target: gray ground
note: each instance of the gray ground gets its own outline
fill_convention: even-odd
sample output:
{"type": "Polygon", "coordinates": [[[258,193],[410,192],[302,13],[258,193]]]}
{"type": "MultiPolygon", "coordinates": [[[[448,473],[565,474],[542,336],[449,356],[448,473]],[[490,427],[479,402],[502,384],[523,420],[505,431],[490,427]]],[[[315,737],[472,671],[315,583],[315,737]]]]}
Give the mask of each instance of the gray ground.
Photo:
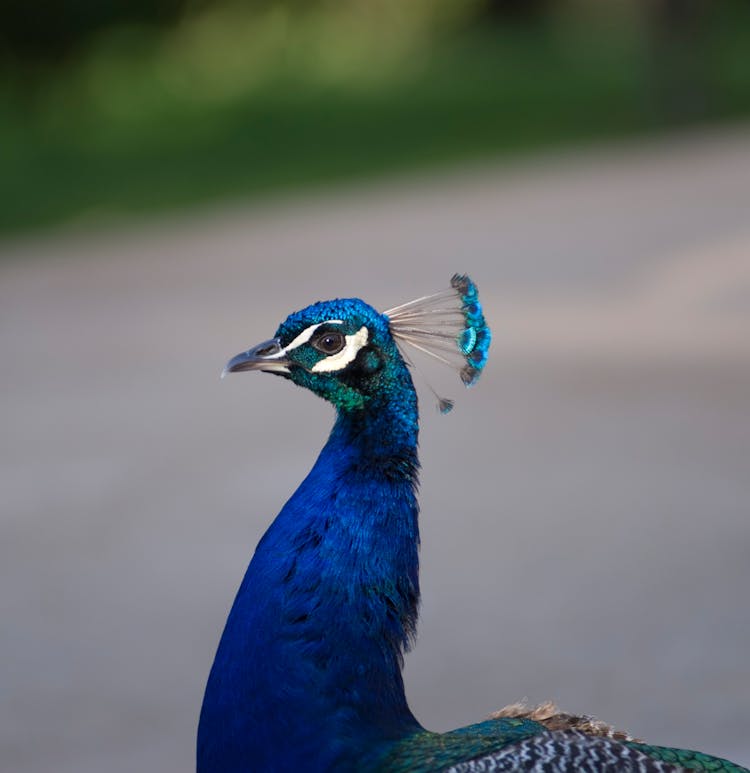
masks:
{"type": "Polygon", "coordinates": [[[434,374],[441,388],[459,399],[453,415],[438,417],[427,388],[423,392],[423,607],[419,642],[407,665],[408,690],[417,715],[434,730],[467,723],[510,701],[554,699],[571,711],[588,711],[654,741],[687,746],[750,761],[750,128],[368,187],[136,228],[64,235],[4,245],[0,262],[1,515],[0,526],[0,766],[4,771],[78,773],[190,770],[203,685],[228,608],[257,538],[312,463],[333,417],[326,404],[268,375],[244,374],[219,382],[218,373],[227,357],[270,336],[286,313],[319,298],[356,294],[383,308],[444,286],[454,270],[469,270],[478,282],[496,339],[486,376],[469,394],[447,373],[434,374]]]}

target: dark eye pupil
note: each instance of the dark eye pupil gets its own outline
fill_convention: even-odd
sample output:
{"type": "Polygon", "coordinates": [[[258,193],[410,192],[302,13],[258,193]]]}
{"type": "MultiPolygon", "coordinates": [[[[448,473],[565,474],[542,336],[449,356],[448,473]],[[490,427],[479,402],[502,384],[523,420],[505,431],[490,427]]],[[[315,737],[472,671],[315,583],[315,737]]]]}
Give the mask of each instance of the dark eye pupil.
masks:
{"type": "Polygon", "coordinates": [[[339,333],[329,333],[321,336],[314,344],[315,348],[326,354],[334,354],[340,352],[346,342],[343,335],[339,333]]]}

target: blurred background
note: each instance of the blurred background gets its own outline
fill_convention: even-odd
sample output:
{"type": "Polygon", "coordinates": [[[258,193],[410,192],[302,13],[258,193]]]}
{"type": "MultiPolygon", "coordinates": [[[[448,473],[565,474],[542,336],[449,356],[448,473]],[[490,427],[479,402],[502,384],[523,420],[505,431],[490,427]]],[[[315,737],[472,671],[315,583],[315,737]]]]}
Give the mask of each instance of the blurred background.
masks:
{"type": "Polygon", "coordinates": [[[702,749],[750,766],[750,518],[750,5],[744,0],[393,0],[334,2],[259,0],[62,0],[53,4],[4,0],[0,6],[0,585],[0,768],[21,773],[191,769],[202,690],[224,620],[254,545],[313,462],[333,419],[329,406],[277,379],[250,373],[218,381],[227,357],[269,337],[286,314],[317,299],[357,294],[381,309],[442,288],[457,269],[476,278],[495,337],[491,366],[471,394],[450,373],[434,373],[437,389],[459,399],[453,414],[441,418],[421,377],[423,604],[418,645],[407,661],[406,684],[417,717],[435,731],[465,724],[517,699],[556,700],[568,711],[589,712],[654,742],[702,749]]]}

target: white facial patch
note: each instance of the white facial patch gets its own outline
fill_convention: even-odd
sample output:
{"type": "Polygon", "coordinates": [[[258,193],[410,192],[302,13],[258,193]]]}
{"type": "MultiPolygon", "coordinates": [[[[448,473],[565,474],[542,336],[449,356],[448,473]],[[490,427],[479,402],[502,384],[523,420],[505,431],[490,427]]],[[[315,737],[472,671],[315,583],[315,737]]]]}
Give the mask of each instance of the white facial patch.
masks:
{"type": "Polygon", "coordinates": [[[330,324],[343,324],[343,320],[329,320],[324,322],[318,323],[310,326],[304,330],[290,342],[288,346],[280,350],[280,352],[273,357],[277,358],[284,357],[289,352],[308,342],[316,330],[323,325],[330,324]]]}
{"type": "MultiPolygon", "coordinates": [[[[352,362],[356,357],[361,348],[367,344],[369,335],[367,327],[363,326],[354,334],[345,336],[346,343],[343,349],[336,354],[327,357],[317,362],[312,368],[312,372],[334,372],[342,369],[352,362]]],[[[305,330],[302,335],[308,332],[305,330]]]]}
{"type": "Polygon", "coordinates": [[[290,373],[289,367],[285,364],[276,362],[270,359],[262,364],[261,370],[265,372],[280,373],[290,373]]]}

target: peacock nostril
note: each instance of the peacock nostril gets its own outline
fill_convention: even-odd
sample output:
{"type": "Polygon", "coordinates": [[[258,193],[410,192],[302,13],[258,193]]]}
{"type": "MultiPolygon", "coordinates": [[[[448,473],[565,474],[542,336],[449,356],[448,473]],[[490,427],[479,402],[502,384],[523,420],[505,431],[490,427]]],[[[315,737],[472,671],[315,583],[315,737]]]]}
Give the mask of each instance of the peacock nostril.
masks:
{"type": "Polygon", "coordinates": [[[281,350],[278,344],[272,341],[270,344],[264,347],[257,349],[255,353],[257,356],[264,357],[277,353],[281,350]]]}

